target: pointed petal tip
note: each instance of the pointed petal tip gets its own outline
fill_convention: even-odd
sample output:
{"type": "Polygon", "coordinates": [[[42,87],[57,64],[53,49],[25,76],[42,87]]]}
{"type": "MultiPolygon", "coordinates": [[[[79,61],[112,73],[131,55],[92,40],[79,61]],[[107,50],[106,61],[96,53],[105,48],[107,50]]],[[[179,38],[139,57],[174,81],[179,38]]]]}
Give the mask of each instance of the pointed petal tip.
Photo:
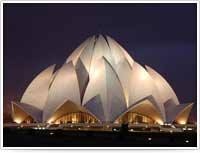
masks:
{"type": "Polygon", "coordinates": [[[103,35],[102,34],[98,34],[98,39],[105,39],[103,35]]]}
{"type": "Polygon", "coordinates": [[[112,39],[110,36],[106,35],[104,36],[108,39],[112,39]]]}
{"type": "Polygon", "coordinates": [[[144,66],[146,69],[147,70],[152,68],[147,65],[145,65],[144,66]]]}

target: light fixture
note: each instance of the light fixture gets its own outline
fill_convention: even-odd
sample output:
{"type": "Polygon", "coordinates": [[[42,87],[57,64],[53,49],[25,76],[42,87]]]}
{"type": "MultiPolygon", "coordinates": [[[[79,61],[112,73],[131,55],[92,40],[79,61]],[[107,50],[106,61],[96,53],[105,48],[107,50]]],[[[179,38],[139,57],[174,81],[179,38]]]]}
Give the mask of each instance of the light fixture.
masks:
{"type": "Polygon", "coordinates": [[[185,120],[181,120],[177,122],[182,125],[186,124],[186,121],[185,120]]]}
{"type": "Polygon", "coordinates": [[[153,139],[150,137],[147,139],[150,141],[153,139]]]}
{"type": "Polygon", "coordinates": [[[21,120],[19,119],[15,119],[14,121],[19,124],[21,123],[21,120]]]}
{"type": "Polygon", "coordinates": [[[162,121],[159,119],[155,121],[159,124],[162,125],[164,124],[163,121],[162,121]]]}

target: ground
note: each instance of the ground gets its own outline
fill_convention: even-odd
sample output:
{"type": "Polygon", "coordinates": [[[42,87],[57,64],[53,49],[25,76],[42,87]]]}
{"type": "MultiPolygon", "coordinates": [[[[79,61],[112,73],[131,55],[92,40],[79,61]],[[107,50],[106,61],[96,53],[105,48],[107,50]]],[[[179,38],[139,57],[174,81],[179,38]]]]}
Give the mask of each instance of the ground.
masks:
{"type": "Polygon", "coordinates": [[[167,132],[123,132],[101,131],[84,131],[78,130],[74,131],[58,130],[40,130],[30,129],[4,128],[3,133],[3,146],[6,147],[196,147],[197,143],[197,133],[193,131],[192,132],[186,131],[188,132],[175,132],[171,133],[167,132]]]}

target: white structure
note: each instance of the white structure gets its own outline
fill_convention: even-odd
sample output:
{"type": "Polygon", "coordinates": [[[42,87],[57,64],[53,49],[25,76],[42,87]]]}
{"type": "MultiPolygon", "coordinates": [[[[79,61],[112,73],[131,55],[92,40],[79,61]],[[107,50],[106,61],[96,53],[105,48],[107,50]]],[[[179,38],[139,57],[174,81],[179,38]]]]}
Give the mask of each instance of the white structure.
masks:
{"type": "Polygon", "coordinates": [[[31,83],[26,90],[20,102],[12,102],[12,110],[13,120],[18,123],[25,122],[46,122],[50,123],[67,122],[87,122],[110,123],[128,122],[132,123],[137,122],[152,122],[162,124],[165,122],[176,122],[182,124],[186,124],[190,112],[192,108],[193,103],[184,104],[180,104],[178,99],[173,90],[163,77],[150,67],[146,66],[146,69],[133,60],[127,52],[116,41],[109,37],[104,38],[104,37],[100,35],[98,36],[92,36],[82,43],[68,58],[61,68],[54,72],[55,65],[53,65],[41,72],[31,83]]]}

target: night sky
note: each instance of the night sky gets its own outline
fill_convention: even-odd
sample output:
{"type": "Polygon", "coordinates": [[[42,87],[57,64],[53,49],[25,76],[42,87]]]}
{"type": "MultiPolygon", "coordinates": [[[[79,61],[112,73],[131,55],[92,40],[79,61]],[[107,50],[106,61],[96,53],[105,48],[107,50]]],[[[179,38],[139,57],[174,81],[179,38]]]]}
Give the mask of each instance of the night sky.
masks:
{"type": "Polygon", "coordinates": [[[64,63],[66,59],[78,45],[91,35],[100,34],[108,35],[117,41],[127,50],[134,60],[144,66],[145,64],[151,67],[161,74],[169,83],[176,93],[181,103],[194,102],[195,104],[190,119],[191,121],[196,119],[197,85],[197,37],[196,4],[4,4],[3,15],[3,56],[4,60],[3,67],[4,112],[9,112],[11,100],[19,101],[26,88],[35,76],[40,72],[49,66],[55,63],[59,67],[64,63]]]}

